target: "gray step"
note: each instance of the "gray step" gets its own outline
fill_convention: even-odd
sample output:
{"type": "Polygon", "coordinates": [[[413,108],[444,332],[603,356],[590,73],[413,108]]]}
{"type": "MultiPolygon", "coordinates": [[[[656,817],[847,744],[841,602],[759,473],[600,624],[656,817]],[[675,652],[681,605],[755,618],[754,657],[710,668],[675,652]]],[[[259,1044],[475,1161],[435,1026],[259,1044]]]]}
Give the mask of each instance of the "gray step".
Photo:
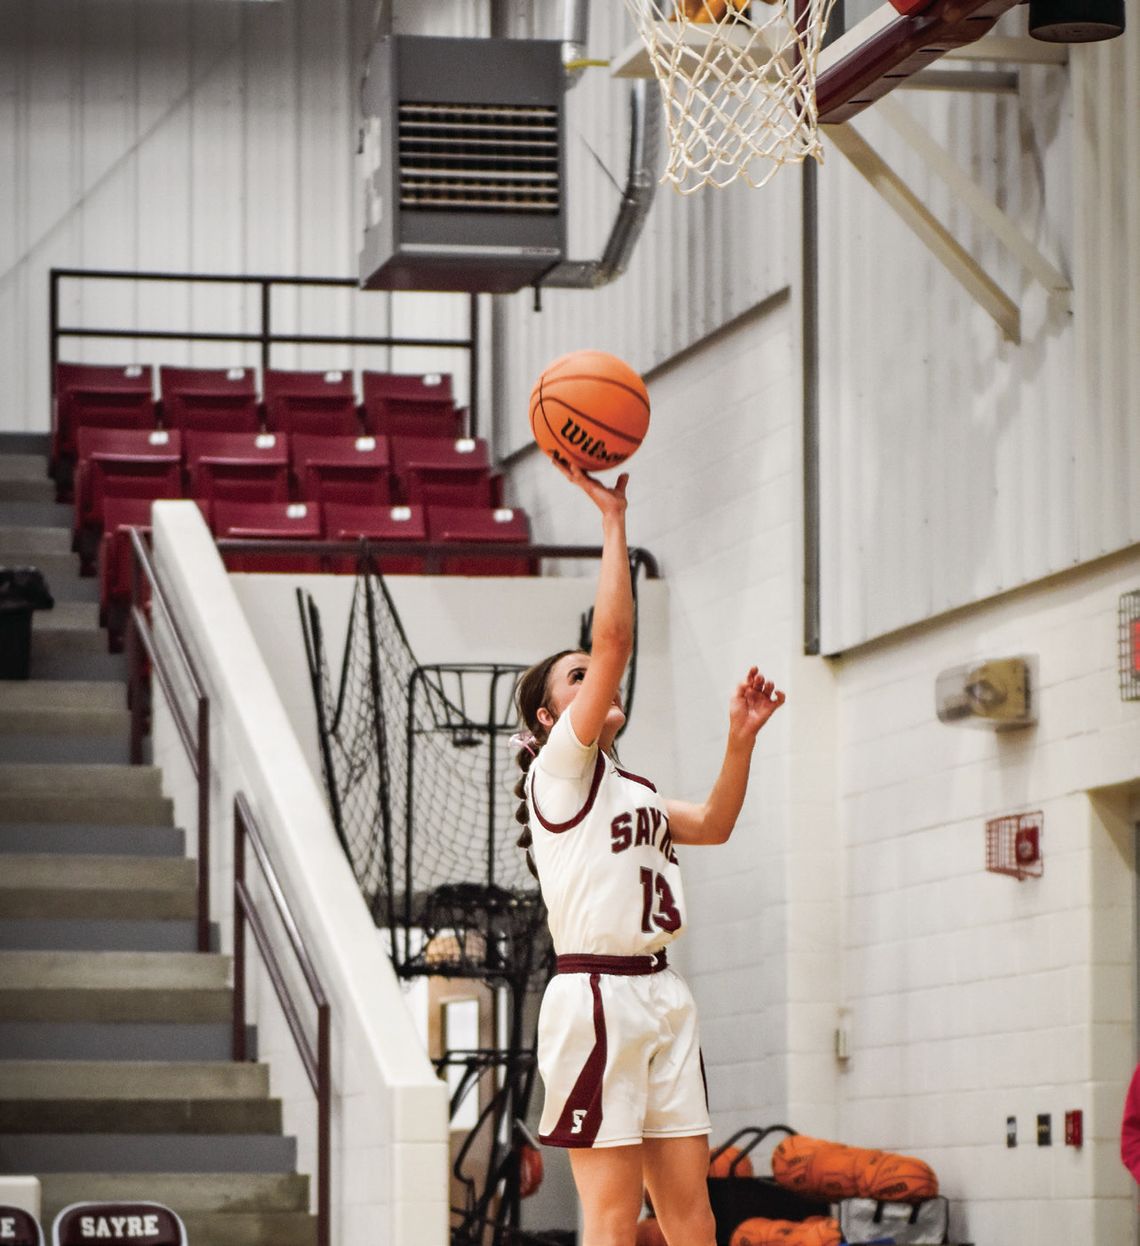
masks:
{"type": "Polygon", "coordinates": [[[304,1213],[277,1213],[259,1212],[231,1215],[190,1214],[183,1217],[189,1240],[196,1246],[316,1246],[317,1236],[316,1218],[304,1213]]]}
{"type": "Polygon", "coordinates": [[[80,732],[72,734],[60,731],[49,734],[0,733],[0,763],[25,763],[126,765],[130,759],[129,716],[124,714],[124,727],[115,735],[92,735],[80,732]]]}
{"type": "Polygon", "coordinates": [[[48,479],[48,460],[44,454],[21,452],[12,447],[6,447],[0,455],[0,484],[23,480],[42,481],[48,479]]]}
{"type": "Polygon", "coordinates": [[[35,454],[41,457],[46,466],[51,448],[51,434],[47,432],[7,432],[0,432],[0,455],[17,454],[35,454]]]}
{"type": "Polygon", "coordinates": [[[6,459],[0,457],[0,503],[24,503],[53,504],[56,496],[55,482],[45,477],[27,477],[17,474],[4,477],[3,472],[6,459]]]}
{"type": "Polygon", "coordinates": [[[60,602],[53,610],[38,613],[33,620],[30,660],[31,680],[42,681],[64,680],[103,681],[112,680],[125,685],[128,677],[127,659],[124,653],[113,654],[108,651],[107,634],[98,626],[98,608],[88,603],[60,602]],[[74,614],[82,611],[80,618],[74,614]]]}
{"type": "Polygon", "coordinates": [[[157,768],[146,766],[59,764],[48,765],[10,763],[0,765],[0,821],[21,822],[104,822],[125,825],[172,825],[172,803],[160,794],[160,776],[157,768]]]}
{"type": "Polygon", "coordinates": [[[9,500],[0,495],[0,525],[6,527],[55,527],[67,531],[69,543],[73,520],[73,508],[70,504],[54,502],[54,491],[51,501],[9,500]]]}
{"type": "Polygon", "coordinates": [[[0,1135],[31,1134],[247,1134],[281,1134],[281,1104],[279,1100],[261,1099],[190,1099],[125,1102],[121,1099],[103,1100],[86,1098],[82,1099],[0,1099],[0,1135]]]}
{"type": "Polygon", "coordinates": [[[223,1022],[232,1018],[232,993],[228,988],[229,958],[210,953],[115,951],[0,951],[0,1017],[12,1022],[223,1022]]]}
{"type": "MultiPolygon", "coordinates": [[[[50,1220],[62,1209],[77,1201],[107,1201],[121,1198],[128,1189],[132,1198],[163,1203],[183,1215],[207,1215],[217,1213],[233,1216],[257,1212],[280,1213],[307,1211],[309,1204],[309,1177],[302,1174],[212,1174],[193,1175],[141,1172],[137,1174],[69,1173],[47,1174],[42,1179],[42,1211],[45,1220],[50,1220]]],[[[200,1246],[197,1236],[190,1238],[194,1246],[200,1246]]]]}
{"type": "MultiPolygon", "coordinates": [[[[64,1060],[229,1061],[232,1057],[232,1026],[228,1021],[211,1023],[131,1023],[0,1021],[0,1060],[64,1060]]],[[[256,1027],[248,1026],[246,1034],[246,1048],[252,1059],[256,1057],[256,1027]]]]}
{"type": "Polygon", "coordinates": [[[296,1165],[295,1139],[270,1135],[87,1134],[83,1135],[35,1135],[1,1134],[0,1139],[0,1173],[107,1172],[205,1173],[214,1172],[291,1172],[296,1165]]]}
{"type": "Polygon", "coordinates": [[[78,919],[0,918],[0,950],[166,951],[191,952],[197,950],[197,921],[184,919],[146,920],[112,918],[96,920],[78,919]]]}
{"type": "MultiPolygon", "coordinates": [[[[34,567],[41,572],[57,606],[64,601],[95,603],[99,602],[99,579],[95,576],[81,577],[78,556],[70,553],[56,554],[36,553],[23,548],[23,543],[0,546],[0,567],[34,567]]],[[[51,613],[47,611],[36,611],[35,618],[39,620],[51,613]]]]}
{"type": "Polygon", "coordinates": [[[160,826],[109,826],[93,824],[0,823],[0,854],[24,853],[79,855],[152,856],[184,856],[186,849],[186,835],[180,828],[160,826]]]}
{"type": "MultiPolygon", "coordinates": [[[[0,550],[23,549],[33,556],[58,555],[73,557],[71,547],[71,534],[68,528],[59,526],[25,526],[0,523],[0,550]]],[[[76,561],[73,566],[79,567],[76,561]]]]}
{"type": "Polygon", "coordinates": [[[12,855],[6,856],[0,876],[0,918],[155,919],[193,918],[197,914],[196,863],[186,858],[93,856],[85,855],[71,857],[59,854],[12,855]]]}
{"type": "Polygon", "coordinates": [[[249,1062],[219,1064],[211,1062],[168,1062],[8,1061],[0,1064],[0,1100],[64,1099],[127,1100],[240,1099],[267,1098],[269,1089],[268,1065],[249,1062]]]}

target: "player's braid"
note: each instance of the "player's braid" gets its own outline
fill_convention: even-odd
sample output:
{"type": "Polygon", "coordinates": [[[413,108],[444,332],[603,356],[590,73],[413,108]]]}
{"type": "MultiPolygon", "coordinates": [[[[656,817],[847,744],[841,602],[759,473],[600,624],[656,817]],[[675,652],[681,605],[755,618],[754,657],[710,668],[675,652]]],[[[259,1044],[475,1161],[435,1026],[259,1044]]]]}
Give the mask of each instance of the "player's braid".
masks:
{"type": "Polygon", "coordinates": [[[522,773],[514,788],[514,794],[521,800],[514,817],[523,829],[516,842],[525,851],[528,869],[537,880],[538,876],[532,852],[533,837],[530,828],[530,810],[526,795],[526,776],[546,739],[547,732],[536,715],[547,699],[547,682],[553,665],[566,655],[578,651],[567,649],[549,656],[530,668],[520,678],[515,689],[515,702],[524,731],[533,738],[516,753],[516,760],[522,773]]]}

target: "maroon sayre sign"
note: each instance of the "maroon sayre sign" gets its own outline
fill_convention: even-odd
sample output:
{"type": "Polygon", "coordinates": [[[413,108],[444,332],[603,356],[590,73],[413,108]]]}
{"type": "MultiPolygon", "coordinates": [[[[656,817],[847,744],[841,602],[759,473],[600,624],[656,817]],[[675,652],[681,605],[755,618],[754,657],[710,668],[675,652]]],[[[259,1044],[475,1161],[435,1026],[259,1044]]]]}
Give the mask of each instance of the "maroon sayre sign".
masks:
{"type": "Polygon", "coordinates": [[[53,1226],[53,1246],[93,1246],[97,1243],[129,1243],[133,1246],[188,1246],[185,1230],[179,1217],[170,1209],[156,1202],[89,1202],[73,1204],[59,1213],[53,1226]]]}
{"type": "Polygon", "coordinates": [[[0,1246],[43,1246],[43,1236],[39,1225],[34,1216],[22,1209],[0,1204],[0,1246]]]}

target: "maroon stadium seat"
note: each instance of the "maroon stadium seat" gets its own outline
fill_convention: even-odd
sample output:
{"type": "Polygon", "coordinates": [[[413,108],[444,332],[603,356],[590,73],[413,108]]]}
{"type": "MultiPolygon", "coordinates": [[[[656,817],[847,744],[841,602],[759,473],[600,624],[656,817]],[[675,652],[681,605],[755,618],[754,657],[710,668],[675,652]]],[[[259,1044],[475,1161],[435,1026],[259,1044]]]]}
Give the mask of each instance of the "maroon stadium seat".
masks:
{"type": "Polygon", "coordinates": [[[182,496],[182,436],[176,431],[90,428],[82,427],[77,432],[78,461],[75,478],[74,548],[79,552],[84,573],[93,573],[95,553],[104,524],[103,513],[108,499],[139,499],[176,498],[182,496]]]}
{"type": "Polygon", "coordinates": [[[451,377],[445,374],[410,375],[363,371],[362,375],[363,403],[367,426],[374,432],[391,436],[434,436],[455,439],[462,434],[464,413],[455,407],[452,394],[451,377]]]}
{"type": "MultiPolygon", "coordinates": [[[[329,503],[324,506],[326,538],[330,540],[353,540],[361,538],[389,541],[425,541],[428,537],[423,507],[412,506],[374,507],[329,503]]],[[[424,559],[418,555],[412,556],[386,555],[378,559],[379,570],[384,574],[421,574],[424,569],[424,559]]],[[[342,572],[354,572],[357,568],[356,559],[348,556],[335,560],[335,569],[342,572]]]]}
{"type": "MultiPolygon", "coordinates": [[[[52,463],[61,467],[68,477],[76,455],[76,431],[79,426],[109,428],[153,428],[155,423],[155,404],[153,396],[153,369],[148,365],[115,366],[57,363],[55,370],[55,421],[52,448],[52,463]]],[[[57,480],[63,474],[57,470],[57,480]]]]}
{"type": "MultiPolygon", "coordinates": [[[[427,509],[428,535],[432,542],[528,543],[530,539],[529,523],[525,512],[519,509],[506,508],[484,509],[431,506],[427,509]]],[[[472,576],[501,575],[522,576],[536,574],[535,559],[526,556],[512,557],[496,557],[465,554],[445,557],[440,568],[444,574],[472,576]]]]}
{"type": "MultiPolygon", "coordinates": [[[[130,528],[135,527],[150,532],[152,500],[137,498],[110,498],[104,503],[103,516],[104,525],[99,554],[100,602],[100,624],[108,628],[109,646],[113,652],[120,651],[132,594],[130,528]]],[[[145,602],[149,597],[149,587],[144,576],[140,584],[145,602]]]]}
{"type": "Polygon", "coordinates": [[[493,500],[487,443],[480,439],[448,439],[392,437],[391,442],[393,460],[405,502],[420,505],[491,507],[493,500]]]}
{"type": "Polygon", "coordinates": [[[289,498],[289,447],[286,435],[265,433],[229,433],[190,431],[185,436],[188,494],[201,501],[228,500],[254,502],[287,502],[289,498]]]}
{"type": "MultiPolygon", "coordinates": [[[[212,505],[212,524],[215,537],[262,540],[319,540],[322,535],[321,507],[316,503],[251,503],[219,500],[212,505]]],[[[271,572],[316,572],[321,570],[320,558],[314,555],[228,552],[223,556],[230,571],[271,572]]]]}
{"type": "Polygon", "coordinates": [[[162,366],[159,371],[164,425],[168,427],[225,432],[256,432],[260,426],[260,413],[254,371],[248,368],[210,369],[162,366]]]}
{"type": "Polygon", "coordinates": [[[338,371],[319,372],[267,370],[264,377],[264,391],[267,425],[271,430],[290,433],[325,435],[357,435],[362,431],[357,411],[352,373],[338,371]]]}
{"type": "Polygon", "coordinates": [[[353,437],[317,437],[298,434],[292,438],[291,455],[294,476],[299,496],[325,502],[337,502],[367,506],[384,506],[392,502],[388,440],[384,437],[363,436],[353,437]]]}

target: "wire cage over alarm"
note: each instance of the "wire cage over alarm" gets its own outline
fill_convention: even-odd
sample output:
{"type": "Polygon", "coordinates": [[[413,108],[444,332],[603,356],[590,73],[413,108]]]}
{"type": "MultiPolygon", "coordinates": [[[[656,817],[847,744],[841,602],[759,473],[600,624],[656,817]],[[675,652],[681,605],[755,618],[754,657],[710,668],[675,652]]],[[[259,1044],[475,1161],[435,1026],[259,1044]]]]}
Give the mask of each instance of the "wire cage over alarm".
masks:
{"type": "Polygon", "coordinates": [[[800,162],[808,156],[822,162],[815,89],[818,59],[833,0],[624,0],[649,54],[650,62],[661,89],[669,139],[669,160],[662,178],[686,195],[707,184],[723,188],[738,178],[754,188],[764,185],[783,164],[800,162]]]}
{"type": "Polygon", "coordinates": [[[1005,816],[986,821],[986,871],[1009,875],[1021,880],[1030,877],[1040,877],[1043,873],[1042,839],[1043,829],[1043,812],[1038,811],[1025,814],[1005,816]]]}

